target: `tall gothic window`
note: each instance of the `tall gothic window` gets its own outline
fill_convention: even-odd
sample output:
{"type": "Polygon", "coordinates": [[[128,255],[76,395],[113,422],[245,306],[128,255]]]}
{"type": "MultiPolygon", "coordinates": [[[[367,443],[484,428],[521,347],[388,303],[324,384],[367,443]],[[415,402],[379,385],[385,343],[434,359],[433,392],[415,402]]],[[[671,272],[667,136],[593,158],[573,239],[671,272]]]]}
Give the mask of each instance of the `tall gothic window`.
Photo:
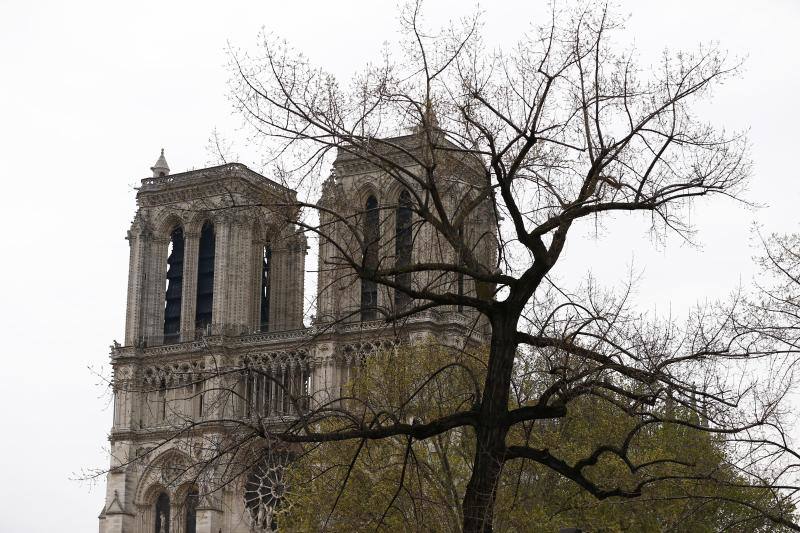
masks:
{"type": "Polygon", "coordinates": [[[182,291],[184,250],[184,236],[182,227],[177,227],[172,231],[167,262],[168,266],[166,278],[167,284],[165,302],[164,327],[164,343],[178,342],[180,333],[182,291]]]}
{"type": "Polygon", "coordinates": [[[269,243],[263,248],[262,265],[262,279],[260,295],[260,331],[267,331],[269,327],[270,286],[271,276],[270,277],[271,263],[271,247],[269,243]]]}
{"type": "MultiPolygon", "coordinates": [[[[396,267],[406,267],[411,264],[412,250],[412,206],[410,193],[405,190],[399,195],[398,206],[396,212],[396,224],[395,247],[396,267]]],[[[401,309],[408,305],[410,298],[406,293],[400,290],[395,290],[395,306],[401,309]]],[[[411,272],[396,274],[396,282],[402,287],[411,288],[411,272]]]]}
{"type": "Polygon", "coordinates": [[[196,533],[196,527],[197,509],[199,498],[199,493],[195,488],[187,493],[185,504],[185,533],[196,533]]]}
{"type": "MultiPolygon", "coordinates": [[[[458,272],[457,277],[457,293],[459,297],[464,295],[464,272],[458,272]]],[[[464,235],[463,228],[459,228],[458,232],[459,246],[464,246],[464,235]]],[[[463,255],[461,251],[459,251],[458,264],[459,266],[463,266],[463,255]]],[[[458,312],[463,312],[464,309],[463,302],[459,300],[457,307],[458,312]]]]}
{"type": "Polygon", "coordinates": [[[161,492],[158,497],[155,504],[155,526],[154,533],[169,533],[170,515],[170,500],[168,494],[165,492],[161,492]]]}
{"type": "MultiPolygon", "coordinates": [[[[362,229],[364,237],[363,258],[363,267],[367,272],[377,269],[378,263],[379,231],[379,212],[377,199],[370,195],[366,202],[366,209],[362,229]]],[[[362,321],[373,320],[377,319],[377,284],[374,280],[361,279],[361,297],[360,312],[362,321]]]]}
{"type": "Polygon", "coordinates": [[[215,239],[214,226],[207,221],[202,228],[199,244],[198,259],[195,327],[199,329],[204,328],[212,322],[212,314],[214,283],[215,239]]]}

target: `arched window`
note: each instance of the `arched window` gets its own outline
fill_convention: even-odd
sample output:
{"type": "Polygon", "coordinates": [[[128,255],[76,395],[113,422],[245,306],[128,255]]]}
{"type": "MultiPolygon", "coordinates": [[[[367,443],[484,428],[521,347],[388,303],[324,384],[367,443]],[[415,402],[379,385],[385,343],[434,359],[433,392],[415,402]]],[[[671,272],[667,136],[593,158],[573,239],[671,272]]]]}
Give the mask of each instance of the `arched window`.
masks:
{"type": "Polygon", "coordinates": [[[199,498],[199,492],[195,489],[188,491],[185,502],[185,533],[196,533],[196,527],[197,509],[199,498]]]}
{"type": "Polygon", "coordinates": [[[270,286],[271,276],[270,277],[271,263],[271,246],[268,244],[263,247],[262,264],[262,281],[260,295],[260,331],[268,331],[269,327],[270,286]]]}
{"type": "Polygon", "coordinates": [[[184,236],[182,227],[178,227],[172,230],[167,262],[168,266],[166,277],[167,284],[165,302],[164,327],[164,343],[178,342],[180,334],[183,270],[184,254],[184,236]]]}
{"type": "Polygon", "coordinates": [[[199,244],[198,259],[195,325],[196,329],[202,329],[212,323],[212,314],[214,283],[215,239],[214,227],[211,223],[207,222],[202,227],[199,244]]]}
{"type": "MultiPolygon", "coordinates": [[[[406,267],[411,264],[412,250],[412,206],[410,193],[405,190],[399,195],[398,205],[396,212],[396,224],[395,247],[396,267],[406,267]]],[[[408,305],[410,298],[407,294],[400,290],[395,290],[395,304],[397,308],[402,308],[408,305]]],[[[396,282],[402,287],[411,288],[411,272],[406,272],[395,275],[396,282]]]]}
{"type": "Polygon", "coordinates": [[[155,505],[155,526],[154,533],[169,533],[170,529],[169,527],[170,523],[170,498],[166,492],[161,492],[158,496],[155,505]]]}
{"type": "Polygon", "coordinates": [[[276,452],[264,457],[256,464],[247,477],[244,488],[244,499],[246,508],[250,515],[252,525],[259,531],[278,531],[276,512],[280,510],[288,488],[286,468],[292,459],[287,452],[276,452]]]}
{"type": "MultiPolygon", "coordinates": [[[[368,271],[377,269],[378,263],[379,233],[379,212],[377,199],[370,195],[366,202],[362,229],[364,238],[363,257],[362,267],[368,271]]],[[[373,320],[377,319],[377,284],[374,280],[361,279],[361,303],[360,308],[362,321],[373,320]]]]}
{"type": "MultiPolygon", "coordinates": [[[[458,272],[457,277],[457,293],[459,297],[464,295],[464,272],[458,272]]],[[[464,235],[463,228],[459,228],[458,233],[459,243],[460,247],[464,245],[464,235]]],[[[458,264],[459,266],[463,266],[463,257],[461,251],[459,251],[458,264]]],[[[463,303],[460,299],[457,308],[458,312],[463,312],[464,308],[463,303]]]]}

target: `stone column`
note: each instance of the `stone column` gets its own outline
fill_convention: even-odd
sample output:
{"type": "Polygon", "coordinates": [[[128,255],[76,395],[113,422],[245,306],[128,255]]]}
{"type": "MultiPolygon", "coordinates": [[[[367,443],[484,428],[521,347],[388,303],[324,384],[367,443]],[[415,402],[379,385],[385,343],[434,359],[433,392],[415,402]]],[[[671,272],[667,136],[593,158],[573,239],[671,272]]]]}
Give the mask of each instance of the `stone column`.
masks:
{"type": "MultiPolygon", "coordinates": [[[[317,281],[317,305],[316,320],[324,322],[331,321],[336,314],[334,304],[333,293],[334,289],[332,285],[334,278],[330,272],[331,266],[326,262],[330,260],[332,253],[332,246],[324,236],[320,236],[318,248],[317,281]]],[[[330,216],[323,211],[320,215],[320,227],[327,228],[331,225],[330,216]]]]}
{"type": "Polygon", "coordinates": [[[230,222],[224,218],[221,217],[214,222],[215,232],[215,252],[214,275],[214,289],[212,311],[212,323],[213,327],[217,333],[221,333],[223,327],[228,321],[227,311],[228,303],[228,294],[226,293],[228,276],[230,222]]]}
{"type": "Polygon", "coordinates": [[[276,239],[272,242],[271,249],[270,276],[271,276],[271,290],[269,306],[270,311],[269,315],[270,320],[269,331],[280,331],[285,329],[285,303],[287,296],[288,287],[285,273],[285,260],[286,252],[285,243],[280,239],[276,239]]]}
{"type": "Polygon", "coordinates": [[[286,408],[288,414],[296,414],[295,406],[297,401],[297,386],[295,385],[295,381],[297,374],[295,371],[296,364],[292,361],[287,363],[288,372],[287,383],[287,398],[288,404],[286,408]]]}
{"type": "Polygon", "coordinates": [[[112,443],[110,470],[107,475],[106,490],[106,496],[103,510],[100,515],[100,533],[131,533],[135,531],[135,506],[133,502],[134,492],[138,476],[133,468],[120,466],[128,457],[132,450],[131,442],[125,441],[112,443]]]}
{"type": "Polygon", "coordinates": [[[253,331],[259,331],[261,324],[261,299],[262,277],[264,248],[267,243],[258,235],[254,235],[251,246],[250,273],[250,289],[247,295],[249,299],[250,315],[250,326],[253,331]]]}
{"type": "Polygon", "coordinates": [[[144,333],[150,345],[161,344],[163,336],[166,284],[167,258],[169,238],[153,237],[147,247],[145,260],[148,265],[144,279],[144,291],[146,295],[146,303],[143,307],[143,320],[147,323],[144,333]]]}
{"type": "Polygon", "coordinates": [[[226,301],[224,322],[229,326],[237,325],[237,316],[236,309],[238,288],[238,263],[240,262],[239,249],[240,226],[233,220],[229,227],[227,237],[226,264],[226,280],[224,286],[220,288],[225,294],[226,301]]]}
{"type": "Polygon", "coordinates": [[[131,245],[131,252],[129,268],[128,299],[128,305],[126,321],[126,345],[135,345],[146,337],[149,333],[149,320],[147,314],[151,297],[148,291],[148,277],[151,264],[152,236],[142,232],[136,235],[129,236],[131,245]]]}
{"type": "Polygon", "coordinates": [[[126,324],[124,345],[129,346],[134,345],[142,333],[142,315],[141,311],[142,301],[142,291],[144,268],[144,251],[146,238],[142,234],[129,231],[127,238],[130,247],[129,270],[127,296],[126,324]]]}
{"type": "Polygon", "coordinates": [[[182,342],[191,341],[195,339],[195,329],[198,263],[199,246],[200,234],[195,232],[189,233],[184,233],[184,254],[182,292],[181,315],[180,338],[182,342]]]}
{"type": "Polygon", "coordinates": [[[271,379],[270,382],[270,388],[269,393],[270,395],[267,416],[275,416],[279,414],[278,401],[280,390],[278,383],[277,365],[271,365],[269,375],[271,379]]]}
{"type": "Polygon", "coordinates": [[[288,304],[288,325],[289,329],[297,329],[303,327],[304,294],[305,272],[305,259],[307,252],[307,241],[305,236],[298,232],[294,235],[292,245],[290,250],[289,267],[289,271],[291,279],[291,298],[288,304]]]}
{"type": "Polygon", "coordinates": [[[339,397],[340,371],[339,366],[334,356],[334,345],[330,343],[321,343],[312,350],[309,371],[311,374],[311,386],[309,391],[310,401],[310,409],[329,402],[339,397]]]}
{"type": "Polygon", "coordinates": [[[134,392],[133,371],[132,367],[114,367],[114,417],[113,430],[126,430],[135,427],[134,417],[133,400],[136,393],[134,392]]]}
{"type": "Polygon", "coordinates": [[[228,297],[228,323],[234,325],[239,331],[248,327],[251,321],[250,316],[250,294],[252,281],[251,276],[252,231],[250,225],[243,223],[237,222],[231,225],[229,236],[227,289],[228,297]]]}
{"type": "Polygon", "coordinates": [[[271,278],[270,315],[270,330],[275,331],[302,328],[303,296],[304,264],[306,249],[305,239],[302,235],[290,234],[273,241],[270,272],[271,278]]]}
{"type": "Polygon", "coordinates": [[[249,324],[249,309],[246,296],[250,286],[247,274],[250,269],[251,237],[249,228],[245,225],[236,221],[226,220],[217,233],[215,267],[213,319],[214,324],[228,326],[237,332],[244,330],[249,324]]]}

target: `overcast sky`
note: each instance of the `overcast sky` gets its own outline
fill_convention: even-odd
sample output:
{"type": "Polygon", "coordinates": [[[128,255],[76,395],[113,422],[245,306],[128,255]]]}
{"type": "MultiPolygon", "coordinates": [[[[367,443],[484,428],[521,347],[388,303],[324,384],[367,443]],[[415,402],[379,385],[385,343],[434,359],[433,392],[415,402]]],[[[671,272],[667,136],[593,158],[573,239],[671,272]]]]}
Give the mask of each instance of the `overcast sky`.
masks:
{"type": "MultiPolygon", "coordinates": [[[[346,79],[363,63],[376,57],[383,42],[395,42],[397,28],[395,2],[364,1],[292,2],[116,2],[0,0],[0,186],[0,359],[0,532],[95,532],[103,500],[104,480],[93,486],[73,480],[84,469],[106,465],[105,445],[112,418],[103,389],[89,367],[107,372],[108,344],[123,336],[128,247],[124,237],[135,210],[135,187],[164,148],[173,172],[205,166],[212,157],[207,148],[212,129],[234,141],[241,137],[227,97],[226,43],[253,49],[261,26],[285,37],[318,64],[346,79]]],[[[756,221],[768,231],[797,231],[800,176],[796,162],[800,87],[800,1],[693,1],[665,2],[623,2],[620,11],[631,15],[627,37],[641,50],[643,66],[649,65],[664,47],[694,49],[701,42],[717,41],[733,55],[747,58],[743,78],[728,82],[705,109],[708,119],[729,129],[750,129],[755,166],[748,198],[767,207],[754,210],[726,201],[698,205],[692,215],[700,248],[670,242],[661,247],[647,236],[644,225],[621,221],[607,225],[597,238],[582,237],[570,243],[559,275],[579,277],[591,270],[606,286],[621,282],[630,263],[642,275],[636,301],[650,311],[679,315],[696,302],[723,297],[740,284],[747,286],[753,275],[751,225],[756,221]]],[[[542,8],[532,0],[484,2],[487,41],[491,47],[508,46],[523,33],[542,8]]],[[[430,22],[442,22],[471,8],[467,2],[429,1],[430,22]]],[[[239,143],[232,148],[249,165],[258,157],[239,143]]]]}

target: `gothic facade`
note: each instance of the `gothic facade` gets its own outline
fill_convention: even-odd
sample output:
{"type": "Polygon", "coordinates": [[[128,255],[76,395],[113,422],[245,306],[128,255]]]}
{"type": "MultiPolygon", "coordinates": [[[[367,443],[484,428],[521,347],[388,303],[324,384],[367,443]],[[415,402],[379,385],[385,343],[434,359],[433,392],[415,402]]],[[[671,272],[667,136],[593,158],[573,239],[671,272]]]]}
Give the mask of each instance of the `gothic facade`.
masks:
{"type": "MultiPolygon", "coordinates": [[[[316,287],[312,299],[315,316],[304,321],[307,240],[295,192],[237,163],[171,175],[162,151],[150,177],[143,179],[137,194],[137,210],[128,234],[130,256],[124,344],[112,345],[114,404],[105,502],[100,517],[100,533],[240,533],[275,529],[270,516],[282,493],[281,456],[235,472],[236,460],[227,461],[225,474],[214,460],[222,454],[231,434],[240,430],[236,420],[254,420],[277,427],[291,423],[301,410],[336,399],[358,361],[371,351],[431,337],[453,346],[479,341],[485,324],[460,308],[429,310],[404,317],[402,329],[386,323],[385,315],[409,304],[404,294],[361,279],[340,258],[341,246],[359,247],[365,262],[407,264],[448,254],[426,226],[414,227],[408,191],[379,169],[347,154],[340,154],[321,190],[319,227],[329,227],[334,235],[341,220],[332,214],[352,213],[368,243],[320,238],[316,287]]],[[[456,274],[428,280],[403,273],[397,283],[439,285],[453,291],[474,293],[480,289],[456,274]]],[[[488,212],[465,223],[462,231],[477,235],[492,215],[488,212]]],[[[475,238],[475,248],[491,262],[496,242],[475,238]]],[[[398,144],[413,142],[413,135],[395,139],[398,144]]],[[[464,187],[463,176],[448,186],[464,187]]]]}

